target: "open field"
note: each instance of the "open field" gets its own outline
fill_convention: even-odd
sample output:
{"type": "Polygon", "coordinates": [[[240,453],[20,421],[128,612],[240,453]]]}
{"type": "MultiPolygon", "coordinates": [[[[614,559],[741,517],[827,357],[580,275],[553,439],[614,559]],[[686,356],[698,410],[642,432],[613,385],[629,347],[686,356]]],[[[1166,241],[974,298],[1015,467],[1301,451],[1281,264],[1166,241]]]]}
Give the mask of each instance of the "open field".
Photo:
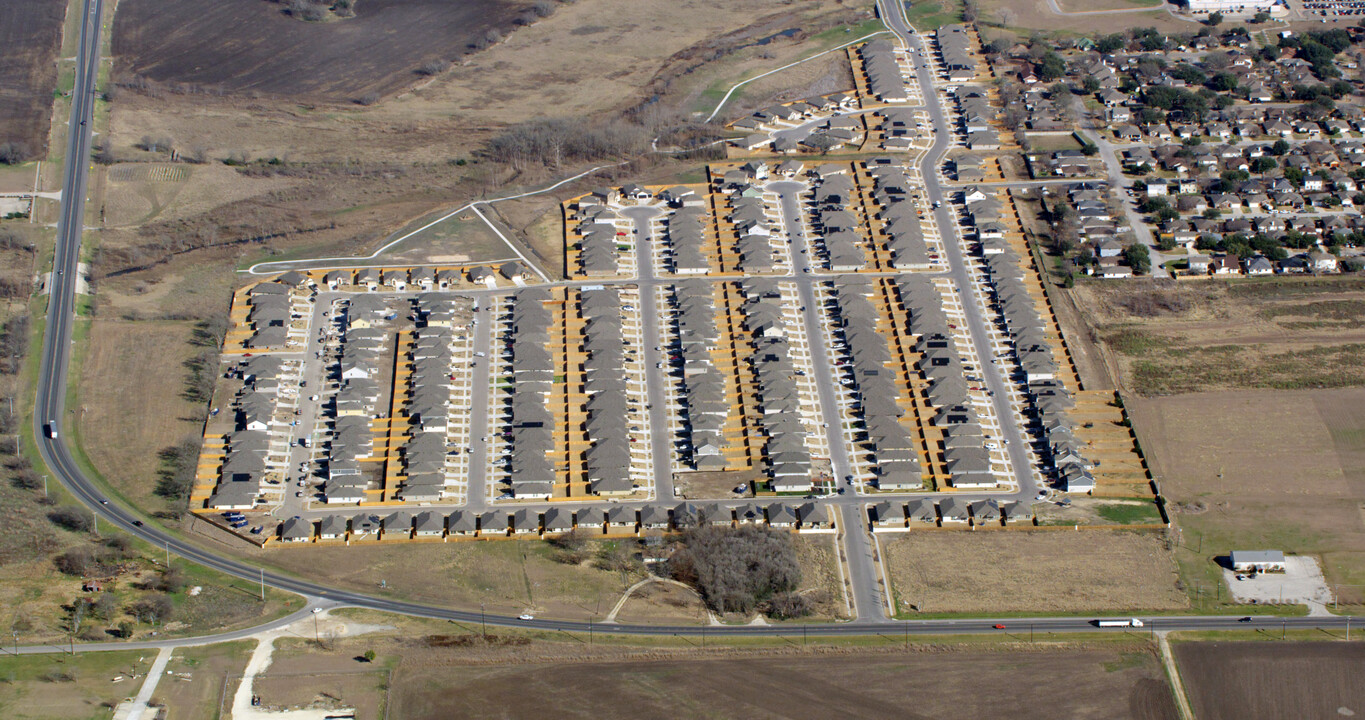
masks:
{"type": "Polygon", "coordinates": [[[1176,587],[1176,568],[1159,535],[1132,532],[1092,530],[1078,531],[909,532],[890,540],[883,537],[884,559],[901,613],[943,613],[1060,612],[1176,609],[1186,607],[1185,596],[1176,587]]]}
{"type": "Polygon", "coordinates": [[[1360,669],[1365,663],[1365,645],[1358,643],[1296,642],[1258,643],[1236,642],[1183,642],[1172,645],[1178,668],[1195,715],[1202,720],[1229,720],[1247,718],[1330,718],[1357,715],[1365,710],[1365,687],[1360,682],[1360,669]]]}
{"type": "Polygon", "coordinates": [[[303,22],[284,14],[282,5],[256,0],[127,0],[120,4],[114,28],[114,54],[120,59],[119,71],[173,87],[186,86],[200,92],[248,92],[286,96],[296,100],[349,101],[388,91],[417,79],[416,70],[430,59],[455,60],[473,49],[469,46],[490,31],[508,32],[515,16],[528,7],[529,3],[495,0],[464,2],[376,0],[356,4],[356,17],[338,22],[303,22]]]}
{"type": "Polygon", "coordinates": [[[184,648],[176,651],[167,666],[168,675],[160,681],[152,700],[166,706],[168,717],[189,720],[212,720],[217,717],[224,678],[242,673],[255,643],[251,639],[209,646],[184,648]]]}
{"type": "Polygon", "coordinates": [[[134,323],[111,320],[95,320],[91,325],[89,348],[81,368],[77,422],[79,436],[93,465],[113,487],[145,511],[182,509],[155,494],[161,462],[157,453],[199,433],[200,423],[196,418],[205,408],[183,398],[189,371],[183,364],[200,350],[187,343],[192,329],[189,323],[176,322],[134,323]]]}
{"type": "Polygon", "coordinates": [[[56,58],[60,49],[63,22],[66,15],[67,3],[62,0],[18,0],[0,4],[0,143],[11,142],[19,143],[26,147],[28,158],[41,158],[45,156],[52,109],[53,92],[57,78],[56,58]]]}
{"type": "Polygon", "coordinates": [[[1066,12],[1083,12],[1113,10],[1125,10],[1139,8],[1157,8],[1161,6],[1163,0],[1058,0],[1058,5],[1066,12]]]}
{"type": "Polygon", "coordinates": [[[751,656],[743,658],[454,667],[423,666],[405,661],[395,673],[391,698],[392,715],[413,720],[449,717],[450,697],[459,697],[464,712],[473,717],[521,717],[543,706],[544,698],[554,697],[558,715],[571,718],[695,718],[728,717],[796,718],[821,717],[876,718],[923,718],[997,715],[1015,718],[1175,718],[1175,709],[1157,663],[1150,653],[1076,650],[1038,652],[932,652],[908,654],[843,654],[836,656],[751,656]],[[1040,678],[1066,677],[1067,691],[1061,694],[1040,678]]]}
{"type": "MultiPolygon", "coordinates": [[[[1060,16],[1051,11],[1048,0],[980,0],[979,5],[980,19],[992,26],[982,29],[988,39],[1002,34],[998,27],[1006,18],[1009,34],[1025,38],[1033,31],[1056,32],[1074,35],[1117,32],[1134,27],[1154,27],[1162,32],[1194,32],[1198,26],[1173,19],[1164,9],[1154,9],[1148,12],[1078,16],[1060,16]],[[1008,18],[1001,15],[1001,10],[1008,10],[1008,18]]],[[[1142,3],[1123,0],[1105,0],[1093,8],[1087,5],[1084,9],[1115,9],[1120,2],[1129,7],[1137,7],[1142,3]]],[[[1073,11],[1080,0],[1058,0],[1064,10],[1073,11]]]]}
{"type": "Polygon", "coordinates": [[[1144,396],[1243,388],[1297,389],[1353,386],[1365,383],[1365,329],[1360,312],[1365,306],[1365,284],[1355,277],[1263,281],[1107,284],[1083,283],[1073,291],[1078,305],[1084,308],[1095,333],[1107,346],[1127,385],[1144,396]]]}
{"type": "Polygon", "coordinates": [[[1343,389],[1327,391],[1249,391],[1195,394],[1131,401],[1128,405],[1148,459],[1183,531],[1183,546],[1179,554],[1187,579],[1204,584],[1204,593],[1214,593],[1219,579],[1212,559],[1233,549],[1277,548],[1289,553],[1318,554],[1329,585],[1338,585],[1339,600],[1361,602],[1365,592],[1365,523],[1361,515],[1365,494],[1365,389],[1343,389]]]}
{"type": "Polygon", "coordinates": [[[592,616],[604,617],[627,587],[644,576],[607,572],[588,563],[571,566],[554,558],[555,550],[545,543],[506,541],[475,542],[381,544],[282,548],[266,553],[261,559],[285,570],[331,585],[403,599],[466,609],[482,605],[491,613],[516,615],[525,612],[560,618],[587,619],[592,616]]]}
{"type": "Polygon", "coordinates": [[[7,718],[17,720],[62,718],[68,719],[108,717],[112,706],[136,693],[155,656],[155,652],[137,651],[111,651],[70,656],[52,655],[48,656],[0,657],[0,677],[4,678],[4,691],[0,693],[0,712],[7,718]]]}

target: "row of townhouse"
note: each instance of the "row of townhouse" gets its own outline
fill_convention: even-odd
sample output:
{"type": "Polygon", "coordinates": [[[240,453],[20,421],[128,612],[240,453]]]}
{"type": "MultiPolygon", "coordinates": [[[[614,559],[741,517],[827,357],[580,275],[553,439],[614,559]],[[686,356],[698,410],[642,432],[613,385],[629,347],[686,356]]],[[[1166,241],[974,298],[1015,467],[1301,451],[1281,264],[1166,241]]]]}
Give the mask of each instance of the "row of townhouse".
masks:
{"type": "Polygon", "coordinates": [[[584,206],[580,203],[577,216],[570,220],[576,223],[574,230],[579,238],[579,272],[588,277],[605,277],[617,275],[619,270],[620,250],[620,236],[625,234],[614,224],[621,216],[609,206],[597,204],[584,206]]]}
{"type": "Polygon", "coordinates": [[[208,502],[208,508],[226,510],[254,509],[261,501],[268,475],[279,471],[284,462],[278,458],[287,452],[288,439],[277,437],[282,422],[278,417],[282,388],[293,393],[297,362],[267,355],[258,355],[241,361],[232,373],[243,381],[243,386],[234,400],[234,430],[225,437],[224,455],[215,488],[208,502]]]}
{"type": "Polygon", "coordinates": [[[891,254],[891,266],[898,270],[927,270],[931,265],[930,251],[925,239],[921,210],[912,199],[916,194],[916,186],[908,174],[902,159],[889,157],[878,157],[867,162],[866,166],[873,180],[872,199],[879,208],[879,217],[884,222],[883,231],[887,237],[887,244],[891,254]]]}
{"type": "Polygon", "coordinates": [[[674,284],[672,322],[675,327],[676,345],[671,347],[675,363],[681,365],[682,383],[682,396],[688,463],[693,470],[720,470],[726,467],[724,429],[729,411],[725,380],[713,362],[712,352],[717,349],[719,334],[716,324],[714,290],[712,283],[696,280],[685,280],[674,284]]]}
{"type": "Polygon", "coordinates": [[[357,504],[366,500],[372,479],[364,472],[366,462],[375,457],[373,419],[384,413],[378,406],[382,368],[390,364],[394,333],[387,325],[397,317],[388,298],[376,295],[357,295],[334,307],[344,307],[344,314],[340,321],[343,331],[334,373],[337,389],[330,405],[324,404],[322,408],[331,424],[331,438],[327,448],[327,467],[322,499],[329,504],[357,504]]]}
{"type": "Polygon", "coordinates": [[[404,268],[380,268],[342,269],[329,271],[322,276],[323,283],[330,290],[362,289],[371,292],[383,290],[394,292],[446,290],[453,289],[466,282],[494,288],[498,275],[510,281],[528,278],[529,274],[525,267],[516,261],[507,261],[494,267],[480,265],[465,269],[424,267],[404,268]]]}
{"type": "Polygon", "coordinates": [[[741,291],[745,298],[742,308],[744,314],[743,327],[749,334],[752,353],[748,359],[755,379],[756,399],[762,414],[757,423],[764,434],[764,453],[771,490],[778,492],[808,492],[813,488],[811,458],[804,440],[808,431],[802,420],[803,403],[796,379],[796,369],[790,357],[789,325],[797,320],[784,305],[781,289],[776,279],[750,277],[741,281],[741,291]]]}
{"type": "Polygon", "coordinates": [[[949,80],[956,82],[970,80],[976,77],[976,55],[973,49],[974,45],[971,29],[965,25],[944,25],[935,32],[935,40],[944,69],[949,80]]]}
{"type": "Polygon", "coordinates": [[[555,467],[548,455],[555,449],[554,433],[557,426],[553,415],[545,404],[553,385],[555,369],[548,347],[552,313],[546,304],[553,299],[545,288],[534,287],[518,291],[512,296],[508,343],[511,353],[511,410],[507,433],[510,438],[510,455],[507,459],[511,495],[518,498],[547,498],[551,496],[556,478],[555,467]]]}
{"type": "Polygon", "coordinates": [[[970,522],[973,526],[999,525],[1009,522],[1031,522],[1032,514],[1028,507],[1021,503],[1009,501],[1003,503],[992,499],[969,501],[959,498],[948,498],[936,503],[928,498],[905,501],[884,501],[868,506],[868,519],[874,531],[889,531],[906,530],[917,524],[932,526],[946,526],[970,522]]]}
{"type": "Polygon", "coordinates": [[[684,503],[672,508],[661,505],[648,505],[640,508],[621,506],[606,508],[552,508],[542,511],[525,508],[511,512],[494,510],[483,512],[456,510],[448,514],[434,510],[417,512],[399,511],[384,516],[368,513],[352,516],[333,514],[316,519],[297,517],[287,519],[280,527],[280,540],[285,543],[392,538],[396,539],[483,538],[517,536],[524,537],[552,536],[577,531],[592,534],[637,534],[649,531],[658,532],[679,531],[702,526],[730,527],[749,524],[811,532],[828,531],[832,526],[827,506],[815,503],[792,504],[788,503],[726,505],[718,503],[684,503]]]}
{"type": "Polygon", "coordinates": [[[1000,148],[999,134],[995,126],[1001,115],[1000,109],[991,103],[985,89],[978,86],[963,86],[953,91],[958,117],[958,130],[963,136],[966,147],[973,150],[994,150],[1000,148]]]}
{"type": "Polygon", "coordinates": [[[1089,469],[1094,465],[1080,454],[1083,445],[1075,436],[1073,422],[1067,414],[1076,404],[1069,391],[1057,376],[1059,367],[1046,331],[1046,324],[1027,285],[1020,257],[1010,248],[988,248],[983,246],[982,250],[995,305],[1013,345],[1013,352],[1021,370],[1021,380],[1036,421],[1037,434],[1046,442],[1048,460],[1054,475],[1068,493],[1092,492],[1096,483],[1089,469]]]}
{"type": "Polygon", "coordinates": [[[625,362],[626,342],[622,327],[622,305],[619,291],[614,288],[585,288],[580,292],[579,315],[586,320],[583,347],[587,355],[583,364],[587,414],[586,429],[591,443],[585,454],[588,490],[595,495],[616,496],[629,494],[635,488],[631,474],[631,447],[628,392],[625,362]]]}
{"type": "Polygon", "coordinates": [[[891,41],[879,38],[862,45],[858,50],[868,82],[870,92],[882,102],[895,103],[908,101],[910,95],[907,88],[907,83],[896,54],[896,47],[891,41]]]}
{"type": "Polygon", "coordinates": [[[830,114],[857,109],[858,102],[855,96],[845,93],[836,93],[826,96],[813,96],[790,103],[773,105],[757,110],[752,114],[731,124],[732,128],[739,130],[764,130],[796,124],[830,114]]]}
{"type": "Polygon", "coordinates": [[[258,283],[248,291],[249,308],[247,318],[252,327],[252,334],[245,344],[246,348],[254,350],[285,347],[288,342],[290,325],[302,317],[301,313],[294,310],[294,290],[289,284],[273,281],[258,283]]]}
{"type": "Polygon", "coordinates": [[[943,461],[951,485],[956,488],[993,487],[996,482],[979,417],[974,409],[965,378],[967,374],[943,304],[942,294],[929,278],[917,275],[903,275],[896,279],[897,293],[908,323],[907,332],[916,337],[914,349],[918,354],[916,370],[927,381],[926,394],[929,408],[936,411],[930,421],[943,432],[943,461]]]}

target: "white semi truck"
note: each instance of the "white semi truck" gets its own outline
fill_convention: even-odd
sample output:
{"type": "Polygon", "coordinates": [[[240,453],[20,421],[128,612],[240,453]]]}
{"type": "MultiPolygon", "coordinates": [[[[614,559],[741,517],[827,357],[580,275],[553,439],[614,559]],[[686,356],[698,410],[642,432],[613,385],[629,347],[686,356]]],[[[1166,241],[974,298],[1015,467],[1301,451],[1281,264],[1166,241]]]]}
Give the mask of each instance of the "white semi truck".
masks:
{"type": "Polygon", "coordinates": [[[1144,626],[1143,621],[1137,618],[1131,618],[1129,619],[1096,619],[1095,624],[1099,627],[1130,627],[1139,628],[1144,626]]]}

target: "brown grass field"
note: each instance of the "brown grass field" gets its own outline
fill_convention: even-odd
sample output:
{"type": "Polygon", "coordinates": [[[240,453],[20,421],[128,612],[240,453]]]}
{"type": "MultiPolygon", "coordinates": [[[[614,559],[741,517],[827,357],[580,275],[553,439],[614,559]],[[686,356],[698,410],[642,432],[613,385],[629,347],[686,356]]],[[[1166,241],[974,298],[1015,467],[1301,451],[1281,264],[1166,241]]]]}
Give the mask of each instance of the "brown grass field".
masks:
{"type": "Polygon", "coordinates": [[[267,562],[309,578],[360,591],[466,609],[483,605],[488,612],[506,615],[527,612],[550,617],[582,619],[605,617],[625,589],[643,576],[611,573],[587,563],[577,567],[554,560],[554,549],[544,543],[507,540],[441,543],[400,543],[353,546],[329,545],[271,550],[261,557],[267,562]],[[378,588],[382,579],[387,589],[378,588]]]}
{"type": "Polygon", "coordinates": [[[52,109],[53,92],[57,78],[56,60],[61,44],[62,25],[66,15],[67,3],[62,0],[11,0],[0,5],[0,142],[18,142],[26,146],[32,159],[45,156],[52,109]]]}
{"type": "Polygon", "coordinates": [[[111,651],[67,656],[55,655],[0,658],[0,677],[5,677],[4,688],[0,695],[0,714],[15,720],[25,720],[109,717],[109,707],[135,693],[139,681],[132,679],[134,673],[145,674],[155,655],[144,651],[111,651]]]}
{"type": "MultiPolygon", "coordinates": [[[[1365,497],[1365,389],[1311,391],[1248,391],[1194,394],[1132,401],[1128,404],[1149,462],[1174,510],[1196,576],[1208,576],[1213,570],[1211,558],[1237,548],[1278,548],[1286,552],[1319,555],[1328,583],[1365,585],[1365,521],[1361,520],[1365,497]]],[[[1365,587],[1340,588],[1341,599],[1361,602],[1365,587]]]]}
{"type": "Polygon", "coordinates": [[[1365,647],[1359,643],[1297,642],[1256,643],[1236,642],[1192,642],[1173,645],[1178,668],[1195,715],[1202,720],[1241,720],[1247,718],[1334,718],[1358,715],[1365,710],[1365,686],[1361,682],[1361,668],[1365,666],[1365,647]]]}
{"type": "Polygon", "coordinates": [[[1079,650],[1001,651],[769,656],[714,659],[502,665],[458,667],[404,662],[395,673],[390,699],[391,715],[416,720],[453,717],[521,718],[542,709],[547,698],[553,698],[557,716],[583,719],[752,717],[757,718],[927,718],[989,716],[1020,718],[1085,718],[1163,720],[1176,717],[1173,701],[1151,653],[1079,650]],[[1049,679],[1066,678],[1066,691],[1061,693],[1049,679]]]}
{"type": "Polygon", "coordinates": [[[89,348],[82,367],[77,421],[81,441],[93,465],[112,485],[143,509],[152,510],[167,507],[165,500],[154,495],[160,463],[157,452],[188,437],[198,436],[200,424],[190,418],[204,409],[182,398],[188,371],[182,364],[199,350],[187,343],[191,329],[188,323],[169,322],[143,323],[97,320],[90,325],[89,348]]]}
{"type": "Polygon", "coordinates": [[[1365,385],[1365,283],[1356,277],[1217,282],[1108,284],[1084,283],[1073,291],[1077,306],[1084,307],[1094,334],[1107,345],[1112,366],[1116,366],[1130,389],[1147,396],[1243,388],[1296,389],[1365,385]]]}
{"type": "Polygon", "coordinates": [[[1176,609],[1186,607],[1185,595],[1176,588],[1176,567],[1159,536],[1143,533],[1095,530],[960,532],[912,531],[891,539],[882,535],[884,556],[900,613],[1057,612],[1176,609]]]}
{"type": "Polygon", "coordinates": [[[120,71],[172,86],[190,86],[205,92],[247,92],[283,96],[296,100],[353,101],[372,93],[383,93],[417,79],[415,72],[427,59],[455,60],[471,50],[469,45],[489,30],[509,31],[513,18],[530,4],[505,0],[483,0],[455,3],[438,0],[372,0],[356,4],[356,17],[336,22],[303,22],[285,14],[281,4],[256,0],[124,0],[116,16],[113,45],[120,71]]]}

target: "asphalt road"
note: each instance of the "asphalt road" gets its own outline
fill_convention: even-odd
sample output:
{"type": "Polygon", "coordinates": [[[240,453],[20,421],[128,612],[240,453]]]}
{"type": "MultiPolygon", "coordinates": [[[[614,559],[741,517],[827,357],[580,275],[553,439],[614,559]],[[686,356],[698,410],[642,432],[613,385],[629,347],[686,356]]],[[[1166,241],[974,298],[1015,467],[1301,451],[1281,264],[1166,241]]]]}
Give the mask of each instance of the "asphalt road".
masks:
{"type": "MultiPolygon", "coordinates": [[[[946,191],[940,183],[938,169],[946,152],[952,143],[954,133],[943,110],[940,97],[934,85],[932,71],[912,55],[912,61],[935,132],[935,142],[922,157],[920,167],[928,199],[933,203],[941,203],[934,214],[943,242],[950,269],[949,275],[958,290],[985,384],[991,392],[996,415],[1006,446],[1018,491],[1007,498],[1023,501],[1031,500],[1039,490],[1027,456],[1028,437],[1019,426],[1009,404],[1009,379],[1002,374],[1000,366],[991,360],[996,357],[987,334],[990,321],[983,314],[978,286],[970,276],[952,204],[947,202],[946,191]]],[[[879,13],[883,20],[913,54],[923,50],[929,53],[904,17],[902,4],[888,0],[878,0],[879,13]]]]}
{"type": "MultiPolygon", "coordinates": [[[[210,551],[144,524],[134,512],[108,500],[98,486],[78,466],[64,442],[69,432],[48,438],[46,425],[62,426],[75,304],[75,275],[80,246],[91,137],[89,125],[95,88],[102,0],[85,0],[78,56],[60,216],[54,262],[57,274],[52,285],[41,357],[33,428],[42,459],[72,495],[111,525],[198,564],[230,575],[309,597],[314,605],[329,606],[345,605],[472,624],[483,620],[498,626],[576,633],[589,631],[593,623],[546,620],[523,620],[423,605],[339,590],[272,572],[210,551]]],[[[773,626],[651,626],[609,625],[611,633],[635,635],[739,636],[750,635],[793,636],[800,635],[937,634],[1014,632],[1030,626],[1034,632],[1096,631],[1088,618],[983,619],[894,621],[863,615],[852,623],[773,626]],[[993,629],[997,623],[1008,625],[1008,630],[993,629]]],[[[1254,628],[1343,628],[1350,620],[1339,617],[1259,619],[1243,624],[1236,617],[1161,618],[1160,630],[1196,630],[1254,628]]],[[[934,150],[925,158],[926,178],[932,198],[942,197],[932,168],[948,142],[942,112],[937,102],[928,104],[940,134],[934,150]]],[[[886,0],[878,0],[882,16],[901,38],[914,37],[898,7],[889,15],[886,0]]],[[[953,263],[959,284],[965,282],[959,249],[953,263]]],[[[932,82],[922,70],[919,77],[927,99],[932,95],[932,82]]],[[[999,376],[989,371],[985,375],[995,390],[1002,387],[999,376]]],[[[938,218],[942,226],[951,228],[951,217],[941,211],[938,218]]],[[[185,640],[167,640],[165,644],[185,644],[185,640]]],[[[135,647],[121,642],[118,647],[135,647]]]]}

